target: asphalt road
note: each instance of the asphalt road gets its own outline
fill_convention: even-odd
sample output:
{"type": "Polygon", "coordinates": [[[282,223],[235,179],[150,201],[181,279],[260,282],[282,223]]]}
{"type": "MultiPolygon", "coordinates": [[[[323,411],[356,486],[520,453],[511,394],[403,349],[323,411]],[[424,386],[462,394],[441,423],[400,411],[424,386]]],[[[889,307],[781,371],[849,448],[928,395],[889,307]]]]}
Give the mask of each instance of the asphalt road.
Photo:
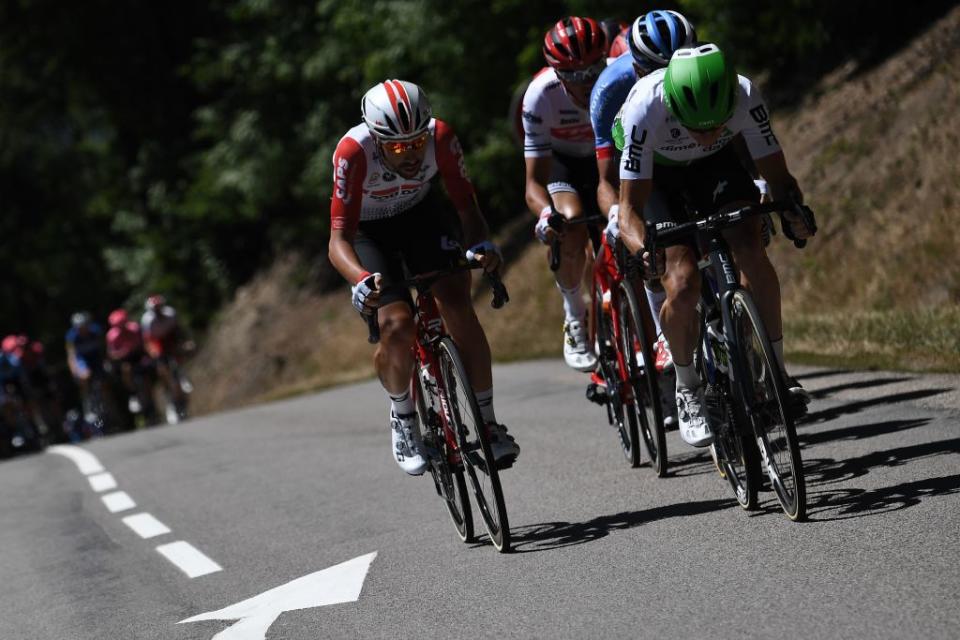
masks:
{"type": "Polygon", "coordinates": [[[557,638],[851,638],[960,638],[960,377],[803,370],[800,377],[815,396],[811,422],[799,427],[808,482],[809,523],[790,523],[767,492],[761,510],[750,514],[738,508],[705,454],[668,435],[672,477],[657,480],[648,468],[629,469],[601,409],[583,400],[584,378],[552,360],[500,366],[495,370],[497,412],[524,448],[516,467],[503,475],[516,552],[500,555],[482,539],[472,546],[459,542],[428,477],[407,478],[390,459],[385,400],[375,382],[340,388],[311,396],[88,443],[82,448],[95,456],[82,469],[74,459],[51,453],[0,463],[0,639],[122,639],[135,638],[245,640],[264,637],[273,639],[458,637],[557,638]],[[232,605],[358,557],[350,566],[297,583],[246,606],[230,620],[180,621],[232,605]],[[179,567],[159,552],[185,546],[197,552],[179,567]],[[359,597],[333,593],[362,585],[359,597]]]}

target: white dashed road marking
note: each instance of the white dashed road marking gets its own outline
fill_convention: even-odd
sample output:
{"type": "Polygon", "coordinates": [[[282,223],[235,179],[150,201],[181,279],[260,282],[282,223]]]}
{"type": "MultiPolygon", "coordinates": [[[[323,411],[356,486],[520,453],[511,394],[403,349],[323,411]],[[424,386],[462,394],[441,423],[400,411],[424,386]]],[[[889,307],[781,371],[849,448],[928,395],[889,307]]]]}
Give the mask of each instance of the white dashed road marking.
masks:
{"type": "MultiPolygon", "coordinates": [[[[92,453],[74,445],[56,445],[47,448],[47,452],[65,457],[72,461],[87,479],[94,492],[101,493],[117,489],[117,482],[113,475],[109,473],[92,453]]],[[[192,579],[222,570],[221,566],[184,540],[157,546],[157,551],[192,579]]],[[[147,539],[171,533],[171,529],[147,512],[123,517],[123,522],[142,538],[147,539]]],[[[115,491],[101,497],[103,503],[111,513],[117,513],[135,508],[136,504],[125,491],[115,491]]]]}
{"type": "Polygon", "coordinates": [[[190,544],[184,541],[179,541],[158,546],[156,550],[174,564],[190,578],[194,578],[223,570],[219,565],[190,544]]]}
{"type": "Polygon", "coordinates": [[[142,513],[131,516],[124,517],[123,522],[142,538],[147,539],[170,533],[171,530],[149,513],[142,513]]]}
{"type": "Polygon", "coordinates": [[[117,485],[116,481],[111,473],[105,472],[88,477],[88,479],[91,486],[94,491],[99,493],[104,491],[116,489],[117,485]]]}
{"type": "Polygon", "coordinates": [[[131,509],[137,506],[126,492],[118,491],[102,496],[102,500],[107,508],[111,513],[115,513],[131,509]]]}

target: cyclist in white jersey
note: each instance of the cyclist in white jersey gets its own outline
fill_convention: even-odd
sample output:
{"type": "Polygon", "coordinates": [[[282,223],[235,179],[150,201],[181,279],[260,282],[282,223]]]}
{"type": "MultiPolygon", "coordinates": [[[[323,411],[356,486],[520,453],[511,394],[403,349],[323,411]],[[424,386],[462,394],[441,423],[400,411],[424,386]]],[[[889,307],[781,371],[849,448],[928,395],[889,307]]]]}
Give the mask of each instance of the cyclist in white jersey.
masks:
{"type": "MultiPolygon", "coordinates": [[[[373,357],[376,371],[391,401],[390,420],[393,457],[409,475],[422,475],[427,465],[421,446],[414,402],[408,391],[414,363],[412,348],[416,334],[410,290],[397,284],[409,273],[415,275],[449,267],[463,254],[460,237],[467,241],[467,258],[475,256],[489,272],[500,264],[499,250],[488,239],[488,229],[466,172],[460,144],[450,125],[433,117],[429,102],[421,87],[405,81],[388,80],[370,89],[362,98],[363,123],[351,129],[338,143],[334,156],[334,189],[331,205],[330,260],[345,279],[352,283],[353,305],[363,314],[377,313],[382,338],[373,357]],[[431,189],[431,180],[440,175],[456,212],[431,189]]],[[[519,448],[504,426],[498,423],[494,414],[490,348],[471,304],[469,272],[443,278],[431,288],[447,328],[459,347],[490,436],[494,457],[499,462],[518,456],[519,448]]]]}
{"type": "MultiPolygon", "coordinates": [[[[620,165],[620,202],[621,238],[633,253],[642,250],[645,236],[644,222],[683,221],[687,209],[707,212],[732,208],[759,201],[759,192],[729,143],[740,132],[774,199],[802,196],[795,178],[789,172],[779,143],[771,128],[767,106],[751,80],[737,74],[716,45],[705,43],[676,51],[665,70],[656,71],[639,80],[628,95],[620,125],[626,142],[620,165]]],[[[668,296],[661,313],[661,323],[672,350],[677,378],[676,398],[682,438],[693,446],[708,446],[713,440],[703,412],[701,383],[692,362],[699,331],[695,309],[700,295],[700,276],[692,247],[674,246],[657,256],[643,256],[649,276],[666,272],[663,282],[668,296]]],[[[772,340],[780,366],[784,367],[779,281],[763,247],[760,218],[751,218],[725,233],[740,271],[743,284],[751,290],[772,340]]],[[[795,238],[808,238],[812,233],[798,217],[785,214],[795,238]]],[[[792,395],[799,400],[808,401],[805,391],[783,371],[792,395]]]]}
{"type": "MultiPolygon", "coordinates": [[[[546,223],[553,208],[569,219],[598,212],[596,203],[597,171],[593,155],[593,133],[588,110],[590,91],[605,66],[606,35],[592,18],[569,17],[559,21],[545,36],[543,52],[549,68],[533,79],[523,98],[524,153],[526,168],[526,203],[538,220],[534,230],[539,240],[548,245],[559,235],[546,223]]],[[[561,262],[555,276],[564,303],[564,356],[568,366],[581,371],[592,371],[596,366],[596,356],[587,338],[586,310],[581,291],[581,281],[585,262],[588,233],[583,225],[567,227],[560,237],[561,262]]]]}

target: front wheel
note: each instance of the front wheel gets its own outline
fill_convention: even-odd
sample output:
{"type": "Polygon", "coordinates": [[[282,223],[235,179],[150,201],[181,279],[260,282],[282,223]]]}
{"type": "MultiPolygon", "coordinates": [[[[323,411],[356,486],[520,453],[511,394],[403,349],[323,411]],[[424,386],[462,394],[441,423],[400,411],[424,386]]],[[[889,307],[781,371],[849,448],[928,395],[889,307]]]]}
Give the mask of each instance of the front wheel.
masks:
{"type": "Polygon", "coordinates": [[[788,410],[789,400],[778,362],[759,314],[750,296],[743,290],[734,293],[730,309],[737,349],[737,370],[742,376],[738,384],[747,418],[751,421],[759,450],[762,468],[767,474],[783,510],[791,521],[803,520],[806,515],[805,482],[800,451],[793,420],[788,410]]]}
{"type": "Polygon", "coordinates": [[[472,542],[474,538],[474,528],[462,463],[459,460],[458,448],[447,440],[440,416],[433,407],[440,407],[439,398],[435,382],[431,382],[426,386],[420,377],[419,365],[413,372],[411,384],[424,442],[430,450],[430,460],[429,469],[439,495],[443,498],[449,515],[461,540],[465,542],[472,542]]]}
{"type": "Polygon", "coordinates": [[[499,552],[507,552],[510,548],[510,529],[498,470],[493,457],[487,432],[474,392],[467,376],[456,346],[451,338],[445,336],[439,344],[440,391],[441,403],[446,414],[448,423],[456,432],[464,467],[474,489],[474,497],[493,545],[499,552]]]}
{"type": "Polygon", "coordinates": [[[620,336],[621,340],[620,348],[624,355],[632,386],[639,430],[651,461],[651,466],[659,478],[667,475],[667,450],[661,396],[652,346],[654,342],[645,328],[640,304],[630,281],[624,279],[620,284],[619,307],[620,336]]]}

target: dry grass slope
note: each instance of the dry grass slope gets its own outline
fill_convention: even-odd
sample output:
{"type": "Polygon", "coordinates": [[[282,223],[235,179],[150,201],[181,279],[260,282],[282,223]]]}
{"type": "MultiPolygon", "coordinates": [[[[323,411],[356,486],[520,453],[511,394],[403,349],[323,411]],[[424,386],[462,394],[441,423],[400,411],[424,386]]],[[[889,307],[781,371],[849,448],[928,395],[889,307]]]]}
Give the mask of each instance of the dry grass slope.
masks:
{"type": "MultiPolygon", "coordinates": [[[[872,367],[960,371],[960,164],[956,160],[960,125],[960,7],[951,12],[898,55],[866,73],[848,66],[825,78],[809,98],[792,112],[775,114],[775,124],[790,163],[817,213],[822,231],[804,252],[778,241],[771,252],[783,283],[788,348],[792,355],[808,361],[872,367]]],[[[198,389],[197,410],[206,411],[256,402],[372,375],[371,353],[364,326],[350,306],[346,292],[316,297],[294,285],[297,261],[293,258],[281,261],[242,290],[220,316],[192,367],[198,389]]],[[[510,266],[504,278],[514,298],[502,311],[491,311],[486,293],[477,298],[478,310],[498,360],[549,355],[559,358],[561,307],[540,246],[532,244],[510,266]]]]}

